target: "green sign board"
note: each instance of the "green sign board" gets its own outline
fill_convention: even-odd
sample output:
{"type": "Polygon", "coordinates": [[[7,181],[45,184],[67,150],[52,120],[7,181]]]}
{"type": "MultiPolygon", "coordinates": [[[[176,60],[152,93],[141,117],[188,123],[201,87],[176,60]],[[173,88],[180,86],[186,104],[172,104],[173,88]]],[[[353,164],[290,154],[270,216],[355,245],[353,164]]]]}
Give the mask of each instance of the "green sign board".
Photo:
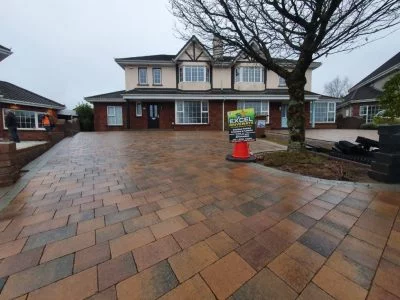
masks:
{"type": "Polygon", "coordinates": [[[255,115],[254,108],[238,110],[227,112],[228,119],[229,135],[229,142],[247,142],[256,140],[255,125],[255,115]]]}

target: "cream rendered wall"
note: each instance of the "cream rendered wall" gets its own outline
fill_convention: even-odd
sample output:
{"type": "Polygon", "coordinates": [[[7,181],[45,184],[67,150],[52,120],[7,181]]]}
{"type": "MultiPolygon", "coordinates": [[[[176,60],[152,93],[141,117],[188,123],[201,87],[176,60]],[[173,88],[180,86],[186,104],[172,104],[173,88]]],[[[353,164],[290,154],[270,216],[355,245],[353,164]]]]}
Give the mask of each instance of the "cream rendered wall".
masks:
{"type": "Polygon", "coordinates": [[[218,67],[213,67],[213,77],[212,75],[213,83],[213,88],[216,89],[227,88],[231,88],[231,69],[230,67],[226,68],[218,67]]]}
{"type": "MultiPolygon", "coordinates": [[[[186,90],[207,90],[211,88],[211,83],[209,82],[179,82],[178,87],[179,89],[186,90]]],[[[179,64],[179,67],[184,66],[204,66],[209,67],[209,64],[206,62],[191,61],[189,62],[183,62],[179,64]]]]}
{"type": "MultiPolygon", "coordinates": [[[[270,89],[277,89],[275,88],[283,89],[287,89],[287,87],[285,86],[279,86],[279,76],[274,72],[270,70],[268,70],[267,73],[267,88],[270,89]]],[[[308,69],[305,74],[307,82],[305,86],[305,90],[310,91],[311,91],[312,83],[312,70],[308,69]]]]}
{"type": "Polygon", "coordinates": [[[155,65],[150,67],[150,65],[146,66],[141,65],[139,66],[131,66],[125,67],[125,89],[130,90],[136,88],[176,88],[176,69],[174,66],[168,67],[167,66],[159,67],[155,65]],[[138,69],[143,67],[147,67],[147,79],[148,85],[138,85],[138,69]],[[153,80],[152,73],[152,68],[161,68],[161,75],[162,85],[153,85],[152,80],[153,80]]]}
{"type": "Polygon", "coordinates": [[[385,83],[389,80],[395,75],[400,72],[395,72],[397,73],[394,73],[379,80],[373,83],[372,86],[373,87],[378,90],[383,91],[383,87],[385,83]]]}

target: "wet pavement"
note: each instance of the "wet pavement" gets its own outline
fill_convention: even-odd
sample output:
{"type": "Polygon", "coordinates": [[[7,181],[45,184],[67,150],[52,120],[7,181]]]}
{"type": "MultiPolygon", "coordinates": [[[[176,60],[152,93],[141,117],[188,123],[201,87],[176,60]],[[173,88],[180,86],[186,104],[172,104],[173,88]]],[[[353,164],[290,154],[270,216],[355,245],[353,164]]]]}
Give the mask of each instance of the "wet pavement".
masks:
{"type": "MultiPolygon", "coordinates": [[[[199,299],[397,299],[400,295],[400,186],[368,185],[323,181],[285,173],[254,164],[226,162],[225,155],[232,150],[225,133],[144,131],[136,132],[83,133],[63,141],[53,149],[54,154],[38,167],[26,186],[0,215],[0,299],[199,299]]],[[[279,146],[261,141],[251,146],[254,152],[279,150],[279,146]]]]}

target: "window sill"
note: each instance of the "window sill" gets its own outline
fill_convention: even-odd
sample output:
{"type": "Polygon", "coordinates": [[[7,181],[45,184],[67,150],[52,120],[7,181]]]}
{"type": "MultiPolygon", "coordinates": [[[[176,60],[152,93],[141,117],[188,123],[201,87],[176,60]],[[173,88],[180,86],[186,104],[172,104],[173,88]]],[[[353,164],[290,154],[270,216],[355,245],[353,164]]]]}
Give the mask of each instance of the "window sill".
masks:
{"type": "Polygon", "coordinates": [[[122,125],[124,124],[119,124],[113,125],[107,124],[107,126],[112,127],[124,126],[122,125]]]}
{"type": "Polygon", "coordinates": [[[161,84],[154,84],[151,86],[164,86],[161,84]]]}
{"type": "Polygon", "coordinates": [[[211,124],[207,123],[184,123],[186,124],[175,123],[175,126],[187,126],[187,125],[191,126],[195,125],[200,126],[206,126],[211,124]]]}
{"type": "MultiPolygon", "coordinates": [[[[45,128],[17,128],[18,131],[45,131],[45,128]]],[[[8,128],[7,127],[3,127],[3,130],[8,130],[8,128]]]]}
{"type": "Polygon", "coordinates": [[[139,83],[136,85],[141,86],[149,86],[149,84],[141,84],[139,83]]]}

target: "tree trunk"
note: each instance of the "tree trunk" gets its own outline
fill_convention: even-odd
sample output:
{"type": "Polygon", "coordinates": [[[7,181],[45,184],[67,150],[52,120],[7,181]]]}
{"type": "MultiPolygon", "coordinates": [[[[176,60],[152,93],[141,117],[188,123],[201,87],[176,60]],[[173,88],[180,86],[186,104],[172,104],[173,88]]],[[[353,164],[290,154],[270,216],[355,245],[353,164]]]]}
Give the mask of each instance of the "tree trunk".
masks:
{"type": "Polygon", "coordinates": [[[305,151],[305,109],[304,88],[306,83],[306,79],[304,75],[298,74],[294,74],[287,80],[289,96],[290,96],[288,110],[288,122],[289,136],[288,151],[305,151]]]}

